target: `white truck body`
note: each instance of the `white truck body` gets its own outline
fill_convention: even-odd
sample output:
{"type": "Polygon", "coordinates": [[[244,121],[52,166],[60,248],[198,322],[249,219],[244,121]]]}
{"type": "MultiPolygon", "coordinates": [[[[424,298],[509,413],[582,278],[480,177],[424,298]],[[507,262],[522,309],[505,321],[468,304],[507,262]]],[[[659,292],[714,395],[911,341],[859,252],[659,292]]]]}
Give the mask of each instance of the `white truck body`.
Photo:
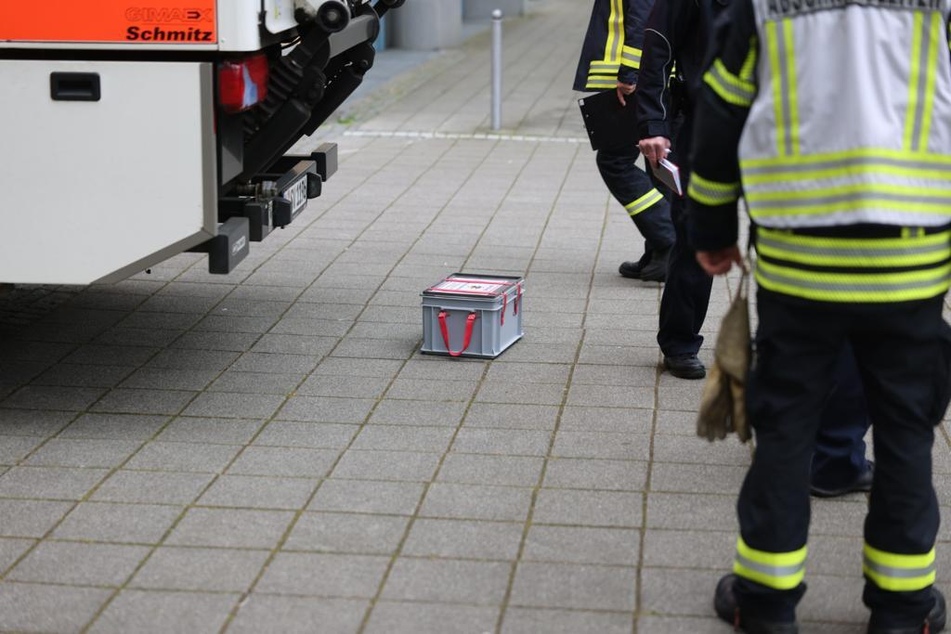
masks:
{"type": "Polygon", "coordinates": [[[227,273],[247,254],[250,242],[263,239],[274,228],[293,221],[336,168],[335,146],[326,148],[318,155],[288,159],[282,155],[302,135],[309,134],[350,94],[372,63],[372,42],[379,28],[379,14],[403,0],[385,0],[383,10],[358,0],[152,0],[146,8],[134,0],[45,0],[41,12],[23,2],[0,5],[0,79],[7,95],[0,103],[0,181],[6,210],[0,234],[0,283],[77,284],[119,280],[186,250],[208,251],[211,272],[227,273]],[[239,101],[240,112],[228,106],[225,84],[239,101]],[[264,65],[266,80],[255,74],[264,65]]]}

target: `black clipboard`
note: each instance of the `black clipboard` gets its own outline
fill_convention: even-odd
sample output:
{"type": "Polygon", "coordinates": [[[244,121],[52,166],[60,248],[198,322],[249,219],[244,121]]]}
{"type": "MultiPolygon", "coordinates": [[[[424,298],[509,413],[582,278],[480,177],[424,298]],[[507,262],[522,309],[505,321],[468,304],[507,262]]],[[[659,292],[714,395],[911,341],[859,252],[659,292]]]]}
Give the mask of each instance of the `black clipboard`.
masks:
{"type": "Polygon", "coordinates": [[[626,105],[622,106],[618,99],[616,90],[612,89],[586,96],[578,100],[585,127],[593,150],[609,150],[636,147],[639,142],[636,118],[636,107],[634,93],[625,97],[626,105]]]}

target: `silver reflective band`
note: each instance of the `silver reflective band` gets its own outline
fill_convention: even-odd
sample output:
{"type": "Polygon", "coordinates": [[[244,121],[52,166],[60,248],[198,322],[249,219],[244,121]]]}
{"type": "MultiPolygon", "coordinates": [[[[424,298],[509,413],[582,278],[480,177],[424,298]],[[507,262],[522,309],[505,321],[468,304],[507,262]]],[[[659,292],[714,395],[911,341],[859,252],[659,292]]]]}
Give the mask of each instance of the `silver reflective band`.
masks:
{"type": "Polygon", "coordinates": [[[745,568],[766,575],[779,578],[792,576],[802,572],[805,568],[805,561],[791,566],[770,566],[756,562],[737,553],[736,558],[736,562],[745,568]]]}
{"type": "Polygon", "coordinates": [[[868,557],[864,557],[863,561],[865,566],[872,571],[886,577],[893,578],[914,578],[921,577],[932,574],[936,571],[936,565],[935,563],[923,568],[898,568],[881,565],[873,562],[868,557]]]}
{"type": "Polygon", "coordinates": [[[787,252],[812,256],[851,257],[868,258],[873,259],[897,256],[913,256],[949,252],[949,243],[927,245],[910,246],[903,246],[899,248],[878,247],[865,245],[846,248],[827,248],[819,246],[778,240],[760,234],[757,238],[757,244],[765,247],[787,252]]]}
{"type": "Polygon", "coordinates": [[[712,80],[716,83],[715,90],[719,93],[728,93],[725,95],[721,94],[727,101],[736,105],[749,105],[755,96],[755,91],[752,87],[748,88],[743,85],[738,85],[738,79],[728,74],[718,59],[708,70],[708,74],[712,80]]]}
{"type": "MultiPolygon", "coordinates": [[[[765,209],[794,209],[799,207],[820,206],[830,206],[842,203],[864,203],[868,205],[892,202],[906,204],[934,205],[941,207],[951,207],[951,191],[931,196],[916,195],[869,191],[858,191],[825,196],[818,195],[770,200],[762,198],[762,194],[747,192],[747,198],[750,203],[755,205],[757,211],[765,209]]],[[[945,214],[948,209],[940,209],[945,214]]]]}
{"type": "Polygon", "coordinates": [[[853,156],[840,158],[816,161],[804,161],[800,162],[765,165],[757,165],[747,161],[742,163],[742,170],[745,177],[764,175],[770,175],[818,171],[828,171],[863,166],[879,166],[886,169],[891,168],[897,168],[916,171],[923,170],[937,171],[945,173],[951,179],[951,163],[942,163],[931,161],[921,161],[910,159],[879,156],[853,156]]]}
{"type": "MultiPolygon", "coordinates": [[[[947,283],[948,276],[945,268],[927,272],[934,273],[933,277],[901,283],[885,281],[857,281],[853,278],[839,282],[820,282],[813,279],[805,279],[767,270],[760,265],[757,269],[757,277],[767,282],[818,291],[843,292],[863,292],[888,293],[909,290],[926,289],[942,283],[947,283]]],[[[871,277],[877,273],[870,272],[867,276],[871,277]]]]}

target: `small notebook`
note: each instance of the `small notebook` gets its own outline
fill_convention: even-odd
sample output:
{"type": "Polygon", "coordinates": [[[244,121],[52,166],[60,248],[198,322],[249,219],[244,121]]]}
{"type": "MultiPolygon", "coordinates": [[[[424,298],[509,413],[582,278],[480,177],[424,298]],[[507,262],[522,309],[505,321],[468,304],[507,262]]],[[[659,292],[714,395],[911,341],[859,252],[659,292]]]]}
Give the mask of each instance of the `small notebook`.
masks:
{"type": "Polygon", "coordinates": [[[636,120],[636,106],[633,94],[626,97],[626,105],[622,106],[618,99],[616,90],[612,89],[590,95],[578,100],[585,127],[593,150],[608,150],[626,147],[636,147],[639,141],[636,120]]]}
{"type": "Polygon", "coordinates": [[[673,192],[682,197],[684,195],[681,184],[679,171],[679,167],[665,158],[658,161],[657,167],[652,166],[653,174],[673,192]]]}

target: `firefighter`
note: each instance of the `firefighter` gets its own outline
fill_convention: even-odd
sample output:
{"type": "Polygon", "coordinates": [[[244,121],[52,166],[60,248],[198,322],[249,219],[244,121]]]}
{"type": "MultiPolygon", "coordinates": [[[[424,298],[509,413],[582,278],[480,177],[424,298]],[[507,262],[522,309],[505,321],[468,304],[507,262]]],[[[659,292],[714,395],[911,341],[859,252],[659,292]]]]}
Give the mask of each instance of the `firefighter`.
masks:
{"type": "MultiPolygon", "coordinates": [[[[577,69],[573,89],[580,91],[595,91],[616,90],[620,103],[625,106],[636,90],[640,64],[644,22],[653,0],[595,0],[577,69]]],[[[674,232],[670,218],[669,204],[645,171],[637,167],[638,147],[634,145],[628,147],[598,150],[595,160],[600,173],[612,196],[624,207],[645,240],[645,253],[639,261],[624,261],[618,269],[623,277],[663,282],[666,278],[667,257],[674,240],[674,232]]]]}
{"type": "Polygon", "coordinates": [[[851,344],[867,398],[874,439],[875,470],[864,529],[863,567],[869,634],[906,634],[942,631],[946,618],[945,600],[934,586],[938,506],[932,482],[933,429],[946,411],[949,393],[949,329],[941,314],[951,272],[951,62],[948,51],[949,0],[826,0],[817,2],[734,0],[714,39],[713,61],[703,78],[696,115],[687,229],[701,266],[712,275],[726,273],[739,261],[737,203],[742,191],[751,221],[758,257],[755,270],[759,324],[755,339],[756,359],[747,381],[747,410],[757,441],[756,454],[742,486],[737,505],[740,529],[732,573],[721,578],[714,593],[716,614],[747,632],[797,633],[795,608],[803,593],[809,519],[809,466],[823,399],[844,342],[851,344]]]}
{"type": "MultiPolygon", "coordinates": [[[[694,99],[693,89],[701,75],[711,22],[723,8],[725,0],[657,0],[649,16],[644,37],[644,49],[637,103],[641,153],[653,164],[667,156],[680,167],[681,185],[686,188],[689,181],[689,147],[694,99]]],[[[664,367],[675,377],[692,380],[705,378],[706,368],[697,356],[703,341],[700,331],[706,316],[713,281],[698,265],[686,241],[684,218],[684,198],[673,196],[671,204],[671,214],[675,231],[675,242],[669,256],[667,281],[662,293],[657,340],[663,354],[664,367]]]]}

